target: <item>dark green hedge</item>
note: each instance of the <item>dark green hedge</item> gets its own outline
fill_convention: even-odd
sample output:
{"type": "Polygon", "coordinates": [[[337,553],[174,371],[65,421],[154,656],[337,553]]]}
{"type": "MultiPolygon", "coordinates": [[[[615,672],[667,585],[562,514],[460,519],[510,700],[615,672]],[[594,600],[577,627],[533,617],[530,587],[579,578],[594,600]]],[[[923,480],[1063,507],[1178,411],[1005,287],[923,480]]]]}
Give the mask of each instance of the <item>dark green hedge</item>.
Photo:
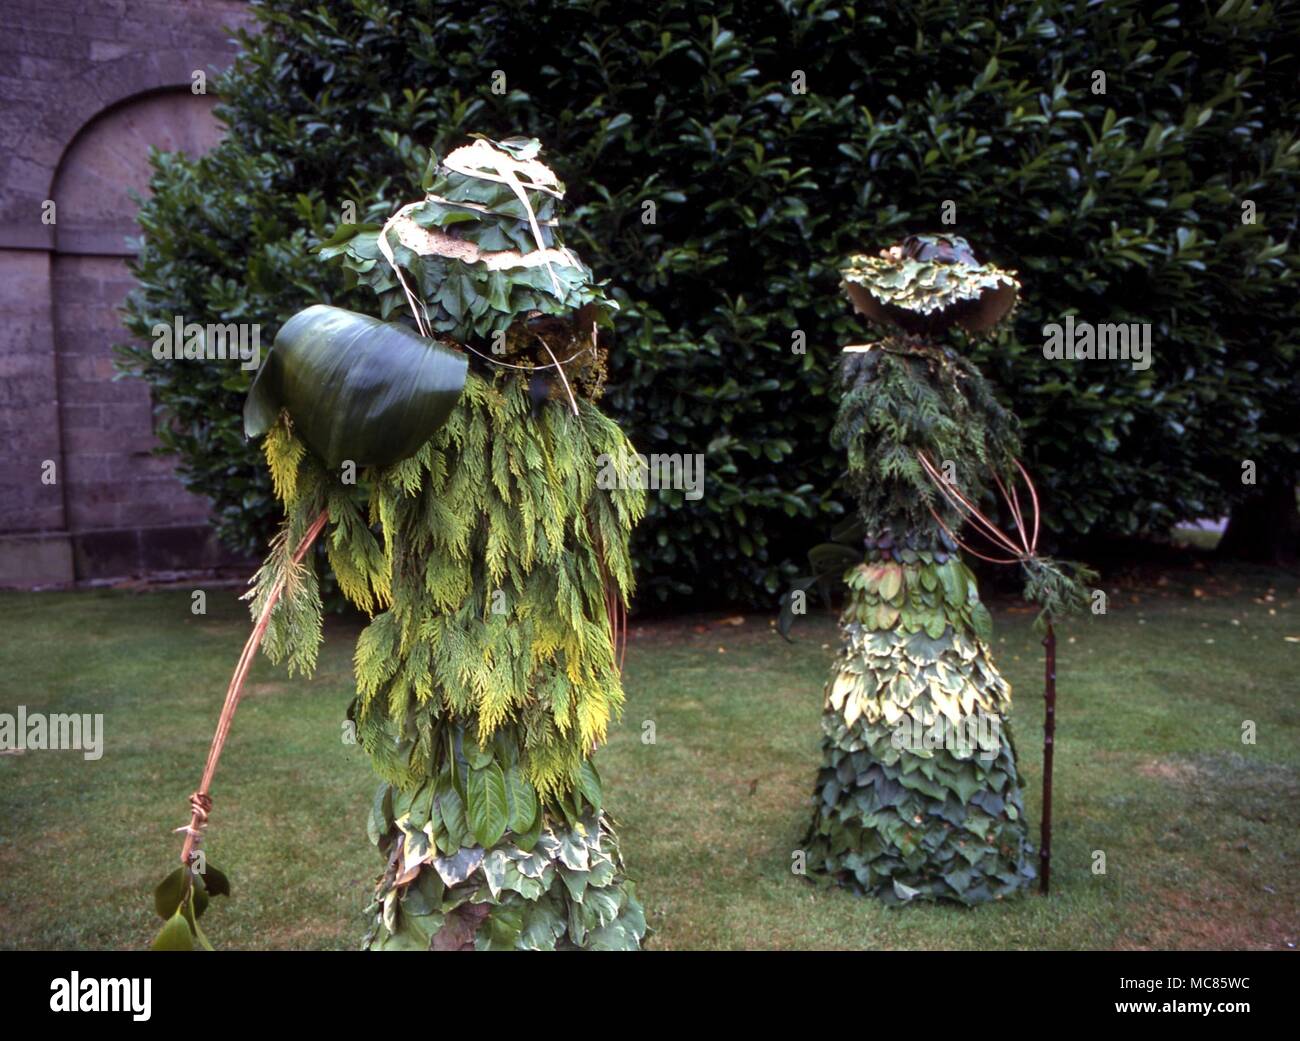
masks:
{"type": "MultiPolygon", "coordinates": [[[[1178,520],[1227,510],[1241,493],[1241,461],[1293,478],[1296,468],[1297,169],[1297,5],[1086,3],[512,2],[381,0],[316,5],[271,0],[255,5],[264,27],[219,86],[231,134],[200,161],[159,155],[128,322],[137,334],[172,316],[264,322],[263,341],[297,308],[320,300],[365,308],[309,250],[333,231],[345,199],[372,220],[414,197],[428,149],[441,152],[473,133],[538,135],[569,188],[570,241],[622,302],[609,406],[644,451],[706,453],[708,485],[699,503],[663,492],[638,536],[643,588],[663,597],[774,604],[783,574],[842,509],[841,455],[828,444],[838,346],[872,337],[838,295],[836,266],[848,253],[877,248],[908,231],[939,229],[943,201],[956,202],[956,225],[981,255],[1022,272],[1024,301],[1007,337],[975,348],[980,363],[1025,424],[1027,463],[1038,478],[1053,531],[1067,539],[1162,531],[1178,520]],[[1045,361],[1041,326],[1071,311],[1092,322],[1152,322],[1155,363],[1141,373],[1122,363],[1045,361]],[[1255,202],[1257,223],[1242,224],[1242,201],[1255,202]],[[656,224],[642,223],[645,201],[656,203],[656,224]],[[505,73],[506,94],[491,93],[496,70],[505,73]],[[807,353],[792,351],[796,329],[806,335],[807,353]],[[1105,73],[1105,94],[1093,93],[1094,72],[1105,73]]],[[[277,513],[254,447],[243,443],[237,418],[247,375],[230,366],[157,365],[138,351],[126,364],[152,382],[188,482],[217,503],[223,537],[256,551],[277,513]]]]}

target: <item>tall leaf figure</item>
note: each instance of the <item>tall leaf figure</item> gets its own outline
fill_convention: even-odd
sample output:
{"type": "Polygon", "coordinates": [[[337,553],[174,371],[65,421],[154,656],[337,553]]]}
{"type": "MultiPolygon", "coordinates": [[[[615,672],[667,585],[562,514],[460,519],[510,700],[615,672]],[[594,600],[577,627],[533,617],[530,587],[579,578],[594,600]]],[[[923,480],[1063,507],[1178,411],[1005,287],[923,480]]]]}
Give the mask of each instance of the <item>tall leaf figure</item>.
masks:
{"type": "Polygon", "coordinates": [[[856,309],[888,334],[879,343],[844,348],[844,390],[834,434],[847,450],[847,479],[856,498],[866,554],[845,573],[848,592],[841,620],[841,648],[825,691],[823,763],[816,785],[814,815],[804,849],[809,870],[891,903],[944,899],[970,905],[1015,894],[1034,877],[1014,745],[1006,721],[1011,692],[989,653],[991,618],[950,533],[961,527],[962,515],[949,499],[937,494],[925,460],[973,500],[1013,473],[1019,445],[1016,424],[973,363],[939,338],[955,325],[977,335],[995,328],[1012,310],[1019,285],[1012,273],[978,263],[964,239],[943,236],[913,236],[875,256],[852,256],[843,272],[843,287],[856,309]]]}
{"type": "Polygon", "coordinates": [[[247,399],[246,430],[262,437],[277,494],[286,509],[285,531],[256,581],[254,616],[273,601],[265,626],[267,652],[293,669],[310,670],[320,638],[320,602],[310,561],[295,552],[323,512],[329,518],[324,540],[339,588],[372,619],[358,638],[348,732],[364,749],[380,779],[366,829],[383,858],[363,945],[373,950],[636,949],[646,929],[634,884],[626,878],[592,756],[623,704],[619,649],[633,579],[627,543],[645,504],[632,445],[596,406],[604,385],[606,350],[600,339],[617,306],[560,236],[557,219],[564,187],[540,158],[536,140],[477,140],[429,164],[422,199],[403,207],[383,225],[343,225],[320,253],[342,261],[354,283],[372,288],[382,321],[325,307],[308,309],[285,326],[247,399]],[[458,359],[463,388],[435,427],[414,428],[406,395],[411,384],[433,379],[424,350],[458,359]],[[318,334],[347,347],[341,355],[319,347],[318,334]]]}

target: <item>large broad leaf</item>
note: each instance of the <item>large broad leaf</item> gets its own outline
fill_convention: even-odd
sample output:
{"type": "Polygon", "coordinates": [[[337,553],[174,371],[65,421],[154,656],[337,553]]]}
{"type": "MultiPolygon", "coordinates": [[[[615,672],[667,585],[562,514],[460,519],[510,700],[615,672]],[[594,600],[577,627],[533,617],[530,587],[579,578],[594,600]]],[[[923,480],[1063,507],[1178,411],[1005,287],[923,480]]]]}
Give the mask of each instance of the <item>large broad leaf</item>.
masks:
{"type": "Polygon", "coordinates": [[[179,909],[167,921],[151,944],[151,950],[172,951],[189,951],[194,949],[194,935],[187,920],[179,909]]]}
{"type": "Polygon", "coordinates": [[[230,885],[229,880],[225,873],[210,863],[205,862],[201,876],[204,890],[211,896],[223,895],[230,896],[230,885]]]}
{"type": "Polygon", "coordinates": [[[903,569],[895,564],[884,564],[881,575],[876,591],[881,598],[891,602],[897,595],[901,589],[903,577],[903,569]]]}
{"type": "Polygon", "coordinates": [[[938,567],[938,574],[943,587],[946,601],[954,607],[959,607],[967,601],[967,585],[963,566],[956,559],[951,559],[938,567]]]}
{"type": "Polygon", "coordinates": [[[584,759],[579,765],[578,788],[586,799],[597,812],[601,809],[603,800],[602,786],[597,772],[593,764],[588,760],[584,759]]]}
{"type": "Polygon", "coordinates": [[[184,866],[174,869],[154,890],[155,911],[164,921],[168,920],[176,913],[177,909],[188,894],[189,878],[187,878],[187,870],[184,866]]]}
{"type": "Polygon", "coordinates": [[[493,762],[484,768],[471,770],[466,780],[466,813],[469,826],[479,844],[486,848],[498,842],[508,826],[509,812],[504,775],[497,763],[493,762]]]}
{"type": "Polygon", "coordinates": [[[387,466],[414,454],[447,420],[463,388],[468,368],[466,356],[422,337],[406,327],[327,305],[315,305],[297,313],[283,326],[251,386],[244,410],[245,434],[251,437],[261,436],[274,424],[281,408],[287,408],[299,436],[331,468],[350,460],[358,466],[387,466]]]}
{"type": "Polygon", "coordinates": [[[526,835],[532,828],[538,816],[539,805],[535,790],[517,765],[512,765],[505,773],[505,784],[509,815],[509,829],[518,835],[526,835]]]}

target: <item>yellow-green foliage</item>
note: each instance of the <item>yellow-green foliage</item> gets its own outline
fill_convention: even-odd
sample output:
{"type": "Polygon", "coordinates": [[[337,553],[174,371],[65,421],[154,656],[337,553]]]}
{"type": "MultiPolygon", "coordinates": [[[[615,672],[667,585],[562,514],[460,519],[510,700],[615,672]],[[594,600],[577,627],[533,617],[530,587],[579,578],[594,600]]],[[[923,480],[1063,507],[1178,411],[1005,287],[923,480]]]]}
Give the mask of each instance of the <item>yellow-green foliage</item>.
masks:
{"type": "MultiPolygon", "coordinates": [[[[521,746],[521,765],[542,798],[564,796],[576,785],[579,768],[620,710],[623,698],[606,609],[606,583],[625,604],[634,584],[628,542],[631,527],[644,513],[644,491],[636,487],[605,489],[596,486],[604,455],[618,463],[635,457],[622,431],[590,402],[579,400],[577,417],[561,402],[548,403],[533,417],[524,380],[510,375],[491,381],[471,374],[452,419],[414,456],[388,468],[363,471],[358,485],[368,489],[368,516],[355,489],[344,485],[296,445],[285,418],[267,439],[267,454],[293,530],[303,530],[324,504],[331,521],[323,537],[342,592],[374,618],[359,639],[355,656],[358,735],[382,777],[403,787],[437,773],[446,754],[446,723],[463,722],[484,746],[499,730],[513,731],[521,746]]],[[[289,627],[274,619],[275,654],[300,662],[314,655],[314,639],[293,648],[289,627]]]]}
{"type": "Polygon", "coordinates": [[[250,609],[254,619],[259,618],[279,577],[285,577],[281,594],[271,614],[262,645],[266,654],[277,663],[287,660],[290,675],[297,671],[307,676],[313,671],[322,634],[322,607],[316,573],[307,561],[295,562],[293,557],[304,531],[304,526],[287,522],[274,538],[267,558],[250,583],[253,587],[244,597],[252,602],[250,609]]]}
{"type": "Polygon", "coordinates": [[[280,421],[268,431],[264,441],[263,448],[277,498],[286,503],[291,503],[297,499],[297,477],[299,466],[305,454],[305,446],[292,434],[286,413],[282,413],[280,421]]]}

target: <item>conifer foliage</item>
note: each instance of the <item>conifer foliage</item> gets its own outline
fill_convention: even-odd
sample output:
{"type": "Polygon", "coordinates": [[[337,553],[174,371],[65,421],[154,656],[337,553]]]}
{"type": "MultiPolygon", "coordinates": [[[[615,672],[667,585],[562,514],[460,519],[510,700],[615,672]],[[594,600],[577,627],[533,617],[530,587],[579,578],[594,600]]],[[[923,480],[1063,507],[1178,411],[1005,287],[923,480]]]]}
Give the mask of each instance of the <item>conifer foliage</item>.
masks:
{"type": "MultiPolygon", "coordinates": [[[[285,498],[288,531],[303,529],[323,503],[335,522],[327,543],[330,564],[348,598],[374,615],[356,643],[357,696],[349,711],[359,741],[382,779],[366,829],[385,857],[368,945],[378,949],[637,947],[645,927],[633,883],[623,880],[616,837],[602,813],[601,783],[590,757],[624,702],[607,613],[607,582],[624,598],[633,588],[628,536],[644,505],[639,489],[597,489],[598,456],[627,459],[633,451],[618,427],[584,399],[576,417],[557,399],[533,414],[524,378],[512,372],[496,379],[472,373],[450,422],[412,457],[369,474],[370,496],[363,512],[338,487],[337,478],[296,443],[286,415],[267,437],[267,458],[285,498]]],[[[319,602],[310,576],[280,601],[266,645],[273,656],[310,669],[319,635],[319,602]]],[[[277,569],[273,559],[261,575],[264,587],[277,569]]]]}

